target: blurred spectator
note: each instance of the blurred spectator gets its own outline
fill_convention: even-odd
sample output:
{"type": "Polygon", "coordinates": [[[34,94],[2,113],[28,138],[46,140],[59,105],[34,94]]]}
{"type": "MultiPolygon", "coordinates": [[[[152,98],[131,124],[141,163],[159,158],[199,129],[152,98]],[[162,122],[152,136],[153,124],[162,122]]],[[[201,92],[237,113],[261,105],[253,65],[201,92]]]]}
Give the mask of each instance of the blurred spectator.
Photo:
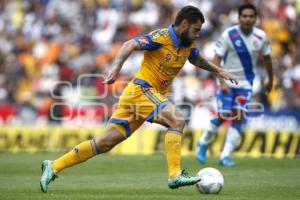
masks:
{"type": "MultiPolygon", "coordinates": [[[[101,77],[93,76],[97,74],[102,75],[106,73],[122,42],[153,29],[167,27],[180,7],[189,4],[199,7],[204,12],[206,21],[203,27],[198,45],[202,54],[208,58],[213,58],[212,46],[223,30],[237,22],[237,7],[244,2],[252,2],[261,10],[258,25],[264,29],[271,40],[274,63],[274,70],[276,77],[276,87],[269,95],[265,96],[262,85],[266,76],[259,63],[258,75],[254,89],[255,101],[263,102],[265,108],[272,111],[289,110],[300,110],[300,1],[292,0],[247,0],[241,1],[203,0],[69,0],[2,0],[0,6],[0,122],[6,124],[17,122],[25,124],[34,124],[38,120],[45,122],[61,122],[48,116],[53,103],[57,102],[66,104],[68,108],[75,108],[83,104],[92,103],[108,105],[107,111],[100,111],[99,123],[107,120],[119,94],[136,71],[142,58],[142,53],[134,53],[125,64],[120,77],[121,82],[107,88],[101,84],[101,77]],[[56,96],[51,96],[61,84],[65,86],[59,92],[63,100],[58,100],[56,96]],[[97,96],[93,100],[82,95],[97,96]]],[[[172,98],[178,104],[188,104],[208,110],[199,113],[213,112],[216,87],[213,75],[196,69],[187,62],[181,74],[174,82],[172,98]]],[[[55,108],[54,113],[59,117],[64,118],[64,106],[55,108]]],[[[183,106],[190,117],[198,118],[203,117],[191,112],[195,109],[183,106]]]]}

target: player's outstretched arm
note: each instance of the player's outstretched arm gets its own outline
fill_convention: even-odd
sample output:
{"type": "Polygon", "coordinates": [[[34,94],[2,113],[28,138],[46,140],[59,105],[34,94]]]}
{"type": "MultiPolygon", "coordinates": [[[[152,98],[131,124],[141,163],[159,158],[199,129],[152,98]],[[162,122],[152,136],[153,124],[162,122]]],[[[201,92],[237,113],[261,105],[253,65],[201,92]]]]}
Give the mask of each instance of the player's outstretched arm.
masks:
{"type": "Polygon", "coordinates": [[[270,55],[265,56],[263,57],[264,59],[264,65],[265,65],[268,76],[268,81],[266,85],[265,84],[265,88],[266,92],[270,92],[272,90],[273,84],[273,73],[272,60],[270,55]]]}
{"type": "MultiPolygon", "coordinates": [[[[224,93],[230,93],[230,89],[228,85],[227,84],[224,79],[219,77],[218,80],[219,78],[220,86],[220,90],[224,93]]],[[[218,66],[220,66],[222,59],[222,57],[216,54],[213,59],[212,61],[213,63],[214,64],[218,66]]]]}
{"type": "Polygon", "coordinates": [[[114,83],[121,69],[123,64],[131,54],[134,50],[139,50],[140,48],[138,42],[137,42],[133,39],[124,43],[118,52],[112,64],[113,66],[113,68],[111,69],[103,83],[110,84],[114,83]]]}
{"type": "Polygon", "coordinates": [[[190,60],[189,61],[197,67],[216,73],[219,77],[223,79],[228,80],[237,85],[238,83],[236,79],[230,74],[228,73],[220,67],[212,63],[205,59],[200,55],[198,55],[197,58],[190,60]]]}

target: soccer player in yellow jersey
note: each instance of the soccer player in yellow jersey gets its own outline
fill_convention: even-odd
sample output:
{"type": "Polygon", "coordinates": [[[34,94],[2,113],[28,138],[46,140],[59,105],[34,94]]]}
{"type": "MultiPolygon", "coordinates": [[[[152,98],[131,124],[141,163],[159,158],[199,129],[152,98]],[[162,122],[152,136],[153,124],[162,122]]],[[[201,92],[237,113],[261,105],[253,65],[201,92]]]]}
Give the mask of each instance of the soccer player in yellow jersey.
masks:
{"type": "Polygon", "coordinates": [[[113,62],[114,66],[109,73],[105,81],[106,85],[114,82],[120,71],[124,62],[134,50],[144,50],[144,57],[140,69],[125,89],[119,100],[116,110],[111,117],[107,126],[103,134],[91,140],[80,143],[69,152],[53,161],[47,160],[43,161],[42,166],[42,175],[40,181],[41,190],[47,193],[48,184],[55,179],[58,173],[64,169],[85,161],[95,156],[109,151],[115,146],[127,138],[139,127],[146,121],[159,123],[167,127],[168,129],[165,135],[165,147],[166,157],[169,175],[168,184],[171,189],[194,184],[201,180],[197,177],[191,177],[185,171],[181,170],[181,143],[182,133],[184,126],[184,118],[178,109],[172,102],[167,99],[166,94],[169,92],[172,81],[187,60],[196,66],[216,73],[219,77],[236,83],[235,79],[218,66],[214,65],[203,58],[196,47],[194,41],[199,35],[201,27],[204,22],[204,16],[198,8],[191,6],[187,6],[182,8],[176,16],[175,23],[171,25],[166,29],[161,29],[154,31],[149,34],[127,41],[122,46],[113,62]]]}

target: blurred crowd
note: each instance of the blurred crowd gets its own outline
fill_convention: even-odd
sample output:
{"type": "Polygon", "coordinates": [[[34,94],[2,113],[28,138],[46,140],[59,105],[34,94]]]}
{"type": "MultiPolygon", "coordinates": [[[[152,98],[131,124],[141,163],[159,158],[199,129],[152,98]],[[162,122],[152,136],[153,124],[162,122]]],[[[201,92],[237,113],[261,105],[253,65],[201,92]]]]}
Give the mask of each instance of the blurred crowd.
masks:
{"type": "MultiPolygon", "coordinates": [[[[260,59],[258,66],[254,89],[254,100],[263,103],[265,109],[273,111],[284,110],[300,110],[300,1],[290,0],[253,0],[243,1],[233,0],[229,1],[219,0],[21,0],[0,0],[0,124],[42,125],[55,123],[74,124],[74,119],[83,124],[89,123],[100,124],[106,122],[113,110],[118,96],[136,71],[143,56],[142,52],[136,52],[126,61],[116,84],[108,86],[102,84],[105,75],[111,67],[112,61],[123,42],[139,35],[147,33],[155,29],[168,27],[181,7],[190,4],[198,7],[204,13],[206,21],[201,32],[201,37],[197,43],[202,54],[207,58],[212,59],[214,55],[213,45],[224,29],[238,22],[237,7],[243,2],[253,2],[259,10],[259,18],[257,25],[265,31],[270,39],[272,47],[272,53],[275,76],[275,89],[269,94],[265,94],[263,87],[265,81],[266,73],[260,59]]],[[[217,90],[214,75],[186,63],[180,75],[174,80],[172,98],[177,105],[189,105],[205,108],[208,113],[215,113],[215,107],[214,96],[217,90]]],[[[191,116],[191,109],[187,109],[187,116],[191,116]]]]}

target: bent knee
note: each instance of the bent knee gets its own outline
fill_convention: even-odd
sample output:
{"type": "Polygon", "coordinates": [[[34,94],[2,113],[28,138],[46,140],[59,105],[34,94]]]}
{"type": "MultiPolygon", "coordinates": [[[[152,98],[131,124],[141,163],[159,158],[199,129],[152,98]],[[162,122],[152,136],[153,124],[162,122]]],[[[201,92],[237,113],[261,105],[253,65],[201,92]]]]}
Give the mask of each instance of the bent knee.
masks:
{"type": "Polygon", "coordinates": [[[174,105],[171,104],[169,105],[161,111],[158,117],[163,120],[164,124],[165,124],[170,128],[178,129],[182,131],[185,125],[185,121],[183,116],[180,110],[174,105]]]}
{"type": "Polygon", "coordinates": [[[126,139],[126,138],[115,129],[111,127],[108,127],[103,134],[94,139],[97,147],[101,153],[104,153],[109,151],[114,147],[121,142],[126,139]]]}
{"type": "Polygon", "coordinates": [[[183,130],[183,129],[185,125],[185,121],[183,117],[176,117],[171,120],[170,121],[170,125],[169,123],[170,128],[174,128],[176,129],[183,130]]]}
{"type": "Polygon", "coordinates": [[[111,150],[115,145],[116,144],[105,142],[107,143],[104,142],[102,143],[100,143],[100,147],[103,152],[107,152],[111,150]]]}
{"type": "Polygon", "coordinates": [[[97,143],[97,148],[101,151],[99,152],[104,153],[110,151],[116,144],[116,143],[109,141],[102,140],[98,140],[97,143]]]}

